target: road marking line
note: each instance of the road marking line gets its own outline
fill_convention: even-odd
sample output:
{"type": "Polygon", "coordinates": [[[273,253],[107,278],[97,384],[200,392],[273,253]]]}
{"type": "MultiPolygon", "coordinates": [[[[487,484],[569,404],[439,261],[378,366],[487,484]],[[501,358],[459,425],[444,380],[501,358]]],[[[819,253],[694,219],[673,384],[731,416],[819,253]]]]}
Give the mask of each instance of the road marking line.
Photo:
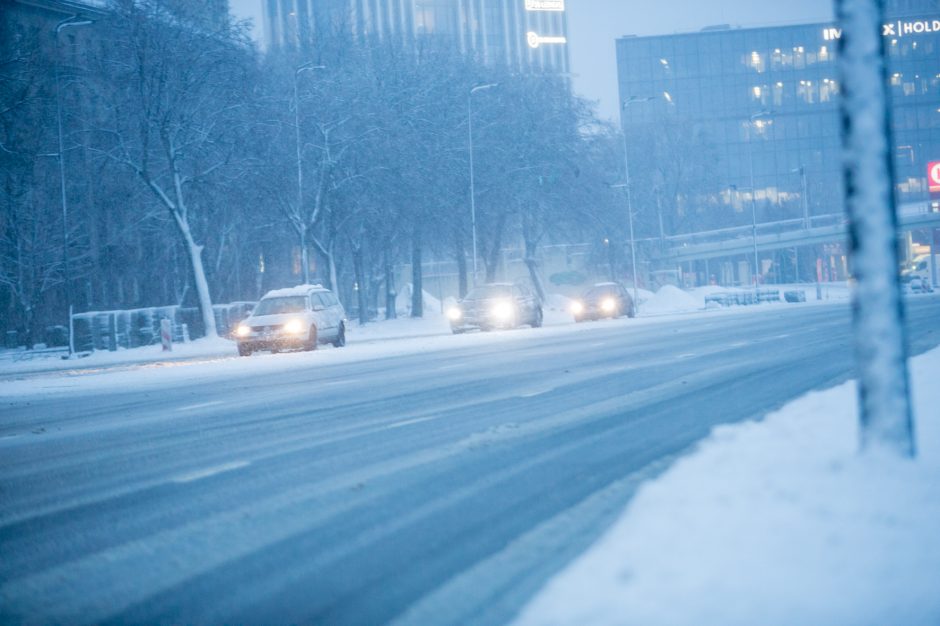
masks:
{"type": "Polygon", "coordinates": [[[251,463],[247,461],[236,461],[180,475],[172,479],[172,482],[179,483],[186,483],[195,481],[248,466],[251,463]]]}
{"type": "Polygon", "coordinates": [[[197,404],[189,405],[177,408],[176,411],[180,412],[184,411],[193,410],[201,408],[223,404],[223,401],[212,401],[208,402],[202,403],[197,404]]]}
{"type": "Polygon", "coordinates": [[[545,394],[553,391],[558,388],[554,386],[550,387],[518,394],[516,397],[523,398],[530,398],[545,394]]]}
{"type": "Polygon", "coordinates": [[[433,420],[437,419],[437,416],[430,417],[416,418],[393,423],[387,426],[386,425],[386,429],[393,429],[403,427],[409,425],[433,420]]]}

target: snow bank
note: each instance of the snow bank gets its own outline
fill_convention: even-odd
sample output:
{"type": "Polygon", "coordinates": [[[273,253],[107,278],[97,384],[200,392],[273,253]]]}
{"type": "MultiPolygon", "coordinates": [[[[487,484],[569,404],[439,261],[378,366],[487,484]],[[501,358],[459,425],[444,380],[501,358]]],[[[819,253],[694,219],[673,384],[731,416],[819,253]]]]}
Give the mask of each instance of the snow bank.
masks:
{"type": "Polygon", "coordinates": [[[761,421],[716,428],[694,453],[681,460],[659,478],[642,487],[620,520],[588,551],[548,584],[520,616],[517,625],[680,625],[903,624],[911,626],[940,625],[940,388],[934,383],[940,375],[940,349],[911,360],[919,457],[914,461],[857,452],[856,388],[854,383],[807,395],[761,421]]]}
{"type": "Polygon", "coordinates": [[[657,291],[655,295],[642,304],[640,310],[642,314],[659,314],[692,311],[703,309],[705,304],[694,296],[672,285],[665,285],[657,291]]]}
{"type": "MultiPolygon", "coordinates": [[[[410,316],[412,308],[412,299],[413,287],[410,282],[396,295],[396,313],[400,316],[410,316]]],[[[423,312],[424,316],[435,315],[442,315],[441,301],[430,294],[426,291],[422,291],[423,303],[423,312]]]]}

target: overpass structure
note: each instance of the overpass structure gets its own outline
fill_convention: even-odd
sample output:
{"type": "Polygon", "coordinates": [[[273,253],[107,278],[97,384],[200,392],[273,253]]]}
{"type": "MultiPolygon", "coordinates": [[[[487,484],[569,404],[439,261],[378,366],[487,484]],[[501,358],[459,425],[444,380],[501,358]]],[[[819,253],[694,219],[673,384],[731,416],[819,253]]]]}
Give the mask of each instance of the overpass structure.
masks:
{"type": "MultiPolygon", "coordinates": [[[[731,228],[665,237],[661,250],[652,253],[650,259],[656,266],[667,267],[686,262],[707,260],[744,254],[749,255],[754,252],[755,226],[749,226],[731,228]]],[[[845,241],[848,235],[848,217],[840,213],[797,219],[756,224],[756,243],[759,251],[766,251],[845,241]]],[[[899,219],[899,228],[903,231],[940,228],[940,212],[922,212],[902,215],[899,219]]]]}

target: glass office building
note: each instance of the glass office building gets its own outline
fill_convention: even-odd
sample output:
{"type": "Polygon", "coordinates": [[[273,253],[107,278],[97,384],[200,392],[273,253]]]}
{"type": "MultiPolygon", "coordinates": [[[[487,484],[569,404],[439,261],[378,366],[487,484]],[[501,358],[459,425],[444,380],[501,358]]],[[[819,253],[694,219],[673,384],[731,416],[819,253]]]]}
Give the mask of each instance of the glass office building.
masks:
{"type": "Polygon", "coordinates": [[[314,42],[325,26],[343,23],[355,36],[374,36],[384,39],[399,40],[406,44],[421,37],[431,37],[450,42],[466,54],[473,54],[489,65],[500,63],[519,71],[569,73],[565,0],[263,0],[266,40],[272,48],[302,46],[314,42]]]}
{"type": "MultiPolygon", "coordinates": [[[[804,200],[811,216],[843,212],[839,107],[838,44],[841,32],[831,23],[754,28],[711,27],[695,33],[643,37],[627,36],[617,40],[618,77],[627,137],[643,136],[666,124],[678,125],[708,144],[708,182],[697,190],[695,197],[676,201],[707,207],[725,226],[750,224],[752,196],[760,222],[802,217],[804,200]]],[[[940,8],[936,1],[889,1],[890,16],[883,33],[888,52],[898,200],[903,211],[920,211],[929,201],[927,163],[940,160],[940,8]]]]}

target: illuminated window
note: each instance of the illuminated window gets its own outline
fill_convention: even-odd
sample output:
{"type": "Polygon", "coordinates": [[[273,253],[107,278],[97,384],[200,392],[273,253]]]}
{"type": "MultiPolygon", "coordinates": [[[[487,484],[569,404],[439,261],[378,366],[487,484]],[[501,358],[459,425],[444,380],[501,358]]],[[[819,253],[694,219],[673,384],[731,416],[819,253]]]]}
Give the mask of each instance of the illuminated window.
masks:
{"type": "Polygon", "coordinates": [[[798,69],[804,68],[806,63],[805,55],[805,51],[803,46],[798,46],[793,48],[793,66],[798,69]]]}
{"type": "Polygon", "coordinates": [[[816,102],[817,98],[817,86],[812,81],[804,80],[800,80],[797,89],[797,97],[807,103],[811,104],[816,102]]]}
{"type": "Polygon", "coordinates": [[[838,92],[838,87],[836,81],[826,78],[821,82],[819,89],[819,98],[820,102],[829,102],[838,92]]]}
{"type": "Polygon", "coordinates": [[[749,56],[747,64],[753,69],[759,73],[765,72],[766,66],[765,57],[756,51],[752,51],[749,56]]]}
{"type": "Polygon", "coordinates": [[[820,62],[824,62],[830,60],[830,54],[828,49],[826,45],[822,45],[820,49],[818,55],[820,62]]]}
{"type": "Polygon", "coordinates": [[[773,102],[774,106],[782,106],[783,102],[783,88],[784,86],[782,82],[776,82],[773,88],[773,102]]]}

